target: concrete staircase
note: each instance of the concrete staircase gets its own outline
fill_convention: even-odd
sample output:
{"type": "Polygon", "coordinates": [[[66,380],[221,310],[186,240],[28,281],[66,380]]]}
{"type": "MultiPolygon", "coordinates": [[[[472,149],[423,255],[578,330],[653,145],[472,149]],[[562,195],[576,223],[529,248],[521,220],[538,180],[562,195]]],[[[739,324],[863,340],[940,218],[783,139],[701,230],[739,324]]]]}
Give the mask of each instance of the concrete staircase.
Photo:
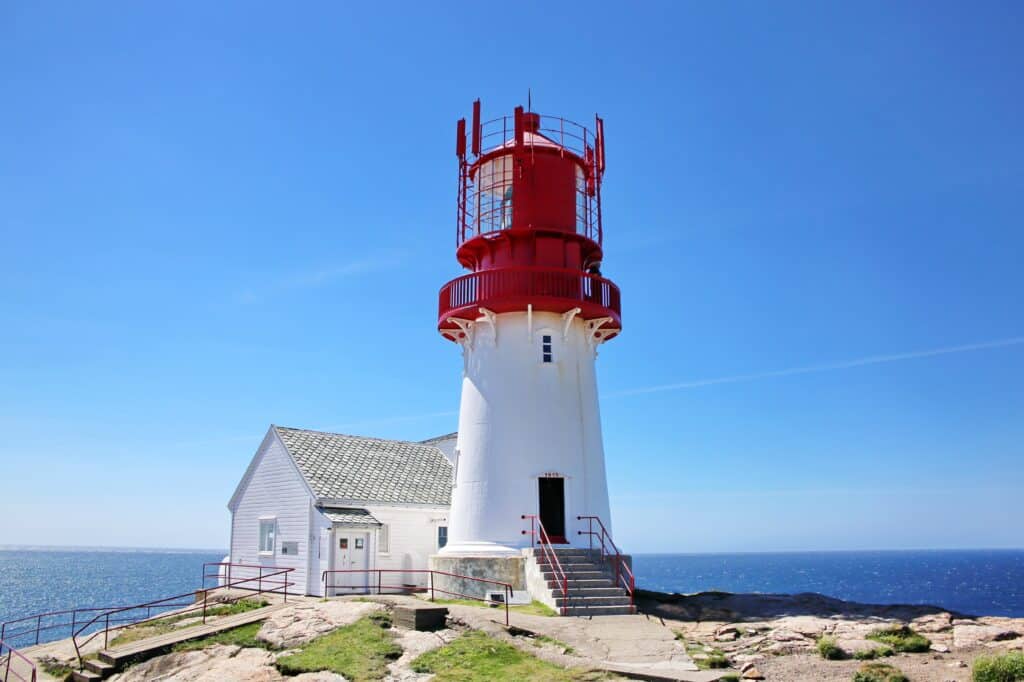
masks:
{"type": "Polygon", "coordinates": [[[559,611],[560,615],[570,616],[623,615],[636,613],[629,595],[623,587],[616,585],[614,573],[597,553],[583,549],[557,548],[552,549],[567,579],[569,593],[563,596],[561,580],[545,552],[536,547],[527,550],[527,580],[534,597],[559,611]]]}

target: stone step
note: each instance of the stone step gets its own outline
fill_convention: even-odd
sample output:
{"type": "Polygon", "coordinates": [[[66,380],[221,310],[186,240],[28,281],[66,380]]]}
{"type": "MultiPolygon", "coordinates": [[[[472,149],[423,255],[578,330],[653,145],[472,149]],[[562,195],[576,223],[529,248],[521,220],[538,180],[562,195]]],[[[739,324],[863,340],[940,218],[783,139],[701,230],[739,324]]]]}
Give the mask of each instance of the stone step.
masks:
{"type": "Polygon", "coordinates": [[[562,616],[594,616],[617,615],[633,615],[636,611],[635,606],[596,606],[592,607],[578,606],[562,607],[560,610],[562,616]]]}
{"type": "Polygon", "coordinates": [[[89,659],[84,662],[85,668],[93,672],[99,674],[103,679],[113,674],[116,670],[115,666],[105,661],[97,659],[89,659]]]}
{"type": "MultiPolygon", "coordinates": [[[[558,561],[558,565],[565,570],[577,570],[589,567],[594,569],[601,570],[605,565],[591,560],[581,556],[579,561],[575,560],[571,561],[558,561]]],[[[548,561],[547,557],[539,557],[534,561],[540,566],[549,566],[554,565],[554,562],[548,561]]]]}
{"type": "MultiPolygon", "coordinates": [[[[583,571],[574,571],[572,572],[566,571],[564,577],[571,582],[574,580],[603,580],[610,583],[613,580],[605,572],[596,570],[587,570],[583,571]]],[[[563,575],[554,571],[541,568],[541,573],[544,578],[548,580],[561,580],[563,575]]]]}
{"type": "Polygon", "coordinates": [[[537,547],[527,549],[527,552],[535,556],[539,556],[548,553],[552,549],[559,557],[563,556],[580,555],[586,555],[597,554],[587,549],[570,547],[558,547],[546,548],[543,550],[537,547]]]}
{"type": "Polygon", "coordinates": [[[100,674],[87,670],[81,671],[72,671],[70,679],[74,682],[92,682],[104,679],[100,674]]]}
{"type": "Polygon", "coordinates": [[[630,598],[624,594],[608,596],[609,597],[574,597],[570,594],[568,598],[555,596],[555,604],[559,606],[630,606],[630,598]]]}
{"type": "Polygon", "coordinates": [[[570,597],[592,597],[623,596],[628,596],[625,590],[621,588],[609,587],[599,586],[601,587],[587,587],[581,588],[570,585],[568,591],[570,597]]]}
{"type": "MultiPolygon", "coordinates": [[[[606,578],[600,579],[579,579],[575,580],[571,578],[567,580],[569,591],[576,589],[599,588],[608,588],[613,587],[611,580],[606,578]]],[[[547,586],[550,588],[556,588],[561,589],[562,584],[560,580],[556,580],[552,578],[547,578],[547,586]]]]}

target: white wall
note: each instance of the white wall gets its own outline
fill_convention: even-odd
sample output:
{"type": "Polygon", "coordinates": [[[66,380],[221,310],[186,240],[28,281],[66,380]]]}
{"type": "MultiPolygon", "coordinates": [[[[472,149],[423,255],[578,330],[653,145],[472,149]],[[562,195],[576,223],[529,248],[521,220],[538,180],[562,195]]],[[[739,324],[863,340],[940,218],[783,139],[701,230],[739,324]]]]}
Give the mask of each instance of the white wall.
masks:
{"type": "MultiPolygon", "coordinates": [[[[386,569],[421,570],[427,569],[429,556],[437,553],[437,526],[447,526],[448,508],[417,508],[390,506],[367,506],[370,512],[380,523],[388,525],[390,536],[389,552],[385,554],[377,551],[376,537],[374,542],[375,556],[374,554],[375,567],[386,569]]],[[[425,585],[427,580],[424,576],[411,574],[403,577],[403,583],[408,584],[425,585]]]]}
{"type": "Polygon", "coordinates": [[[584,321],[576,317],[565,331],[562,315],[535,311],[531,336],[526,312],[497,314],[494,334],[486,321],[474,324],[471,344],[464,344],[464,370],[458,432],[458,459],[446,555],[483,556],[519,555],[519,548],[529,545],[529,537],[520,533],[526,526],[520,515],[538,513],[537,479],[545,474],[565,477],[566,535],[573,545],[588,546],[588,537],[577,535],[577,515],[599,515],[611,532],[595,368],[595,347],[589,343],[584,321]],[[552,335],[554,362],[542,363],[541,339],[544,334],[552,335]]]}
{"type": "MultiPolygon", "coordinates": [[[[448,507],[421,507],[352,503],[328,505],[365,508],[380,522],[387,525],[390,537],[389,551],[385,553],[380,552],[379,531],[377,527],[336,527],[354,532],[369,532],[369,568],[407,571],[428,569],[428,556],[437,553],[437,530],[439,526],[447,526],[448,507]]],[[[333,534],[323,534],[323,530],[331,528],[331,521],[318,512],[314,512],[314,530],[323,540],[324,546],[319,563],[321,570],[333,569],[333,551],[336,541],[333,534]]],[[[411,573],[395,574],[384,578],[384,584],[427,585],[427,576],[411,573]]],[[[317,574],[318,585],[311,585],[310,594],[322,595],[323,587],[317,574]]],[[[374,578],[369,581],[371,585],[375,582],[374,578]]]]}
{"type": "MultiPolygon", "coordinates": [[[[309,593],[309,582],[320,579],[308,570],[309,561],[311,513],[312,498],[304,482],[279,439],[272,431],[256,455],[256,462],[236,499],[232,517],[231,562],[235,564],[252,564],[267,567],[296,569],[287,576],[295,585],[287,588],[301,594],[309,593]],[[274,552],[267,556],[258,550],[260,516],[272,516],[276,518],[276,535],[274,552]],[[281,544],[287,541],[298,542],[298,554],[285,556],[281,554],[281,544]]],[[[237,570],[232,577],[237,580],[237,570]]],[[[258,573],[254,571],[242,577],[258,573]]]]}

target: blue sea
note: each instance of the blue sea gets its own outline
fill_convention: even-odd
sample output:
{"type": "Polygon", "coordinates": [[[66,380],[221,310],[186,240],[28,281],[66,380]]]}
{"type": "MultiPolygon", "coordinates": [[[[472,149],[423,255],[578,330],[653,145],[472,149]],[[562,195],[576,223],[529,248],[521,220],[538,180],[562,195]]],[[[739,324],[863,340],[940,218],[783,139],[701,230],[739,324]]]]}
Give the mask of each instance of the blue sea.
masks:
{"type": "MultiPolygon", "coordinates": [[[[815,592],[846,600],[882,604],[930,604],[973,615],[998,615],[1024,617],[1024,550],[937,550],[924,551],[722,554],[638,554],[633,558],[638,587],[652,590],[687,593],[708,590],[769,593],[815,592]]],[[[127,605],[189,592],[200,586],[203,563],[220,561],[226,552],[158,551],[150,550],[0,549],[0,622],[27,615],[70,608],[127,605]]],[[[43,633],[42,641],[66,637],[66,629],[43,633]]]]}

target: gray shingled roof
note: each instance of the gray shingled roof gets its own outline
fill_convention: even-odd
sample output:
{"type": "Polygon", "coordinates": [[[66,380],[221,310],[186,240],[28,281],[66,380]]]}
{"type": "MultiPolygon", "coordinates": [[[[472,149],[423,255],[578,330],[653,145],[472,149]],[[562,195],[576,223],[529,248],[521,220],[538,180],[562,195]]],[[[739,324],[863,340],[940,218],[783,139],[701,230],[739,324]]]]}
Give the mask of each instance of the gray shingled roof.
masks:
{"type": "Polygon", "coordinates": [[[452,477],[452,467],[441,451],[435,446],[409,442],[386,440],[274,426],[276,431],[316,496],[322,499],[355,500],[367,502],[442,505],[450,505],[452,477]]]}
{"type": "Polygon", "coordinates": [[[355,508],[319,507],[317,509],[334,523],[364,525],[380,525],[382,524],[365,509],[355,508]]]}

